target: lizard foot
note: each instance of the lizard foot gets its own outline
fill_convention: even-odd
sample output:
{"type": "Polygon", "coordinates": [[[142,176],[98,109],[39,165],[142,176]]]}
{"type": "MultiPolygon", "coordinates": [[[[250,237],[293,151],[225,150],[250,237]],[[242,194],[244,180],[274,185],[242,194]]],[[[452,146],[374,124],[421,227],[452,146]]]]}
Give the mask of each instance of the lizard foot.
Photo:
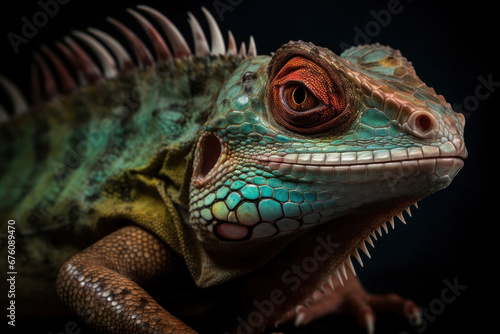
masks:
{"type": "Polygon", "coordinates": [[[327,280],[328,284],[325,283],[321,290],[316,290],[311,298],[307,300],[306,304],[297,306],[294,311],[288,314],[287,321],[294,321],[295,326],[302,326],[311,322],[328,314],[348,314],[356,318],[360,326],[366,329],[367,333],[372,334],[375,330],[376,312],[393,312],[409,319],[412,323],[419,324],[422,316],[419,308],[413,301],[405,299],[395,294],[391,294],[377,295],[368,293],[363,287],[360,282],[352,273],[348,273],[347,280],[343,281],[334,277],[327,280]]]}

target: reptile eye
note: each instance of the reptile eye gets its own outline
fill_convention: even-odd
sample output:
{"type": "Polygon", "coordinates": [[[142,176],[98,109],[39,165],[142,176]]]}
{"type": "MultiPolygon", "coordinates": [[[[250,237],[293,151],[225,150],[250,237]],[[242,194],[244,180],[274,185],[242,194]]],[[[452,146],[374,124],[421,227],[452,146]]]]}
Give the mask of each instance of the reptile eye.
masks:
{"type": "Polygon", "coordinates": [[[318,99],[314,96],[310,90],[306,88],[299,84],[294,83],[284,87],[282,95],[285,103],[287,104],[288,108],[296,112],[302,112],[307,111],[316,107],[319,105],[318,99]]]}
{"type": "Polygon", "coordinates": [[[352,119],[354,109],[345,79],[342,78],[340,74],[333,70],[332,66],[318,56],[315,60],[308,52],[307,56],[301,54],[302,50],[297,50],[298,54],[292,55],[288,52],[277,53],[269,65],[269,79],[267,100],[270,113],[277,123],[294,132],[305,134],[313,134],[324,131],[337,133],[346,128],[346,120],[352,119]]]}

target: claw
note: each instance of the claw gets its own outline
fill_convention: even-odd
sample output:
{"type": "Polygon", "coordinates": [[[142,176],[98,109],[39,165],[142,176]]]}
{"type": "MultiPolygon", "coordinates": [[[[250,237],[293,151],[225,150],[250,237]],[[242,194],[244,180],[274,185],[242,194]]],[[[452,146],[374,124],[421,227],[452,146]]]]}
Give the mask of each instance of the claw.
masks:
{"type": "Polygon", "coordinates": [[[374,319],[373,315],[369,314],[366,314],[365,317],[366,326],[367,334],[374,334],[374,319]]]}
{"type": "Polygon", "coordinates": [[[422,314],[420,309],[417,309],[411,314],[409,318],[411,322],[415,324],[417,326],[421,326],[422,324],[422,314]]]}
{"type": "Polygon", "coordinates": [[[359,320],[360,326],[365,328],[367,333],[368,334],[374,334],[375,330],[375,317],[371,307],[367,306],[366,306],[360,310],[360,316],[359,320]]]}
{"type": "Polygon", "coordinates": [[[303,323],[305,319],[306,314],[305,313],[305,307],[299,305],[299,306],[296,307],[296,317],[294,322],[294,326],[297,327],[301,326],[303,323]]]}
{"type": "Polygon", "coordinates": [[[305,317],[304,313],[299,313],[296,318],[294,323],[295,327],[299,327],[302,323],[305,317]]]}
{"type": "Polygon", "coordinates": [[[418,326],[422,325],[422,313],[420,309],[416,304],[411,301],[407,301],[404,306],[404,313],[409,320],[410,324],[418,326]]]}

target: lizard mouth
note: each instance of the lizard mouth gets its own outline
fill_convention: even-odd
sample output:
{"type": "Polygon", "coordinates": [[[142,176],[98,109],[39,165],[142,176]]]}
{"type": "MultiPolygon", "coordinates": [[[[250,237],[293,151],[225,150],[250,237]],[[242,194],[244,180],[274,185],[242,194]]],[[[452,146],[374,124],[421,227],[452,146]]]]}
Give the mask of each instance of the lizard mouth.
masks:
{"type": "Polygon", "coordinates": [[[198,188],[203,186],[221,171],[225,155],[225,146],[223,141],[214,133],[206,133],[201,136],[197,144],[194,163],[193,180],[194,185],[198,188]]]}
{"type": "Polygon", "coordinates": [[[395,151],[387,150],[334,153],[310,153],[263,156],[256,158],[259,162],[272,170],[276,175],[297,181],[312,182],[366,183],[386,180],[390,185],[392,191],[399,182],[409,178],[418,178],[418,182],[425,182],[434,188],[433,192],[447,186],[463,166],[463,161],[467,156],[467,150],[460,139],[455,139],[440,147],[427,146],[420,148],[411,148],[395,151]]]}

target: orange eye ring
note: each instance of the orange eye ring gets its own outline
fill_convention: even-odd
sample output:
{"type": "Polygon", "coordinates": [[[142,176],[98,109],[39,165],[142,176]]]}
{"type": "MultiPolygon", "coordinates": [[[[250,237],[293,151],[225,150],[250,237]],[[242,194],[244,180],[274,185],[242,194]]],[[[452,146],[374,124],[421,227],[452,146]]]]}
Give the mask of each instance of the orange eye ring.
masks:
{"type": "Polygon", "coordinates": [[[269,111],[275,122],[292,131],[304,135],[326,132],[337,134],[345,130],[349,125],[347,121],[354,119],[352,110],[356,103],[350,94],[348,80],[332,69],[331,65],[319,56],[313,56],[302,49],[282,53],[278,51],[273,58],[268,68],[269,78],[268,84],[267,101],[269,111]]]}

